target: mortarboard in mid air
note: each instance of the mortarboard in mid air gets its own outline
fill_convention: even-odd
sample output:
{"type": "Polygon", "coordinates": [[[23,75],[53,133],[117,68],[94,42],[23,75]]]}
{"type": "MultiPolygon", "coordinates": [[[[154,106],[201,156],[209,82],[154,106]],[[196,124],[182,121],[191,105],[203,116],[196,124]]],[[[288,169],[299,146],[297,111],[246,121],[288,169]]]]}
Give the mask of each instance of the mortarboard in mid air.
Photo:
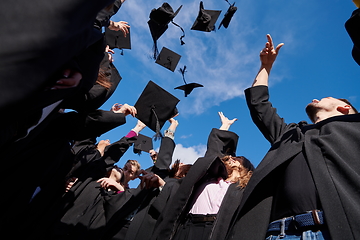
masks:
{"type": "Polygon", "coordinates": [[[226,28],[228,28],[228,26],[234,14],[237,10],[237,7],[233,6],[235,5],[235,2],[232,4],[229,3],[228,0],[224,0],[230,5],[221,22],[218,28],[219,30],[222,25],[226,28]]]}
{"type": "Polygon", "coordinates": [[[137,101],[134,106],[137,110],[136,118],[143,122],[147,126],[156,133],[155,140],[161,136],[160,131],[166,121],[177,114],[176,106],[180,100],[156,84],[152,81],[149,81],[142,93],[137,101]]]}
{"type": "Polygon", "coordinates": [[[181,40],[185,35],[184,30],[177,24],[172,21],[179,12],[182,7],[182,5],[174,12],[172,8],[169,4],[165,2],[162,6],[157,9],[152,9],[148,23],[150,31],[154,44],[154,54],[153,58],[156,59],[158,54],[157,41],[168,28],[168,24],[171,22],[182,30],[183,34],[180,38],[182,46],[185,43],[181,40]]]}
{"type": "Polygon", "coordinates": [[[185,68],[180,68],[180,70],[179,70],[182,75],[184,83],[186,84],[175,88],[173,89],[179,89],[184,91],[185,95],[186,98],[190,93],[191,93],[193,89],[199,87],[203,87],[203,85],[196,83],[186,83],[184,75],[185,75],[186,70],[186,66],[183,67],[185,68]]]}
{"type": "Polygon", "coordinates": [[[173,72],[174,72],[179,61],[181,57],[182,56],[178,54],[165,47],[163,47],[157,58],[155,62],[160,65],[168,69],[173,72]]]}
{"type": "Polygon", "coordinates": [[[152,149],[153,149],[153,145],[152,140],[151,138],[141,134],[139,134],[136,141],[134,143],[133,148],[133,152],[140,155],[141,153],[141,151],[148,152],[152,149]]]}
{"type": "MultiPolygon", "coordinates": [[[[112,49],[117,48],[121,50],[126,49],[131,49],[130,28],[128,34],[126,34],[126,37],[125,37],[123,32],[119,30],[119,31],[110,30],[109,28],[105,28],[105,40],[110,49],[112,49]]],[[[124,54],[122,53],[121,53],[122,55],[124,54]]]]}
{"type": "Polygon", "coordinates": [[[191,30],[195,30],[209,32],[215,30],[215,24],[221,12],[221,10],[205,10],[203,6],[203,2],[201,0],[200,4],[200,8],[199,13],[191,29],[191,30]]]}

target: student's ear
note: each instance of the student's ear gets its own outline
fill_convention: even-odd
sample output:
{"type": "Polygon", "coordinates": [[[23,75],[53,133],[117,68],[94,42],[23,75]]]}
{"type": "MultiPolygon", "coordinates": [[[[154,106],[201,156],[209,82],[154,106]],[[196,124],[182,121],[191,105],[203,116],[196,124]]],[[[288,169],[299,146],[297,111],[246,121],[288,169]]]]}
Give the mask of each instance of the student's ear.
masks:
{"type": "Polygon", "coordinates": [[[343,114],[346,115],[348,115],[352,107],[350,105],[347,105],[343,106],[339,106],[337,107],[337,111],[338,111],[343,114]]]}

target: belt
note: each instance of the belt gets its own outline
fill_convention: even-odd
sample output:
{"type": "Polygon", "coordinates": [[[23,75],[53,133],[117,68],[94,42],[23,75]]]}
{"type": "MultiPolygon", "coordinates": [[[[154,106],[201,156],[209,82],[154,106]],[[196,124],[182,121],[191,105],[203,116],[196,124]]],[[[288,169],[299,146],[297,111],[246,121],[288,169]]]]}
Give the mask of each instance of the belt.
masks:
{"type": "Polygon", "coordinates": [[[187,219],[193,223],[208,222],[214,222],[216,219],[216,214],[209,214],[205,215],[199,214],[190,214],[192,213],[188,214],[187,219]]]}
{"type": "Polygon", "coordinates": [[[283,235],[285,231],[290,230],[299,230],[302,228],[315,227],[319,227],[324,224],[324,221],[323,212],[318,210],[313,210],[306,213],[293,216],[274,221],[269,224],[267,232],[269,232],[280,231],[283,235]]]}

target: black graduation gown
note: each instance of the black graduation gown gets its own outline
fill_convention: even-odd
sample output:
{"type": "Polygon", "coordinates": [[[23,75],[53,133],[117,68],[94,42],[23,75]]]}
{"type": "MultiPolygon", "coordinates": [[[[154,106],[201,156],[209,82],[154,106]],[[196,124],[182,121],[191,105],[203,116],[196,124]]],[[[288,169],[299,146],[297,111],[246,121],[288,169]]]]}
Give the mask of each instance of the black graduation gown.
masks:
{"type": "Polygon", "coordinates": [[[121,0],[115,0],[112,6],[111,7],[107,7],[103,9],[97,14],[94,26],[99,29],[104,26],[104,27],[108,27],[110,22],[110,18],[118,12],[122,5],[122,4],[121,0]]]}
{"type": "Polygon", "coordinates": [[[27,99],[37,95],[47,83],[51,82],[51,76],[72,58],[82,52],[85,48],[94,43],[94,31],[93,23],[98,12],[109,4],[114,0],[103,0],[94,2],[90,5],[88,1],[82,0],[60,0],[52,1],[50,5],[47,0],[40,0],[30,1],[20,0],[15,3],[11,1],[1,1],[0,6],[0,21],[8,24],[2,24],[1,31],[2,38],[0,40],[0,77],[2,80],[1,84],[0,105],[1,112],[22,106],[22,103],[26,105],[27,99]],[[24,24],[33,27],[24,28],[24,24]]]}
{"type": "Polygon", "coordinates": [[[183,179],[178,189],[178,190],[165,207],[159,218],[156,228],[152,235],[151,239],[157,239],[161,240],[166,239],[172,239],[178,228],[184,220],[190,209],[189,203],[192,195],[195,191],[196,187],[202,182],[207,179],[213,177],[226,179],[228,175],[225,166],[218,156],[235,153],[238,139],[237,134],[229,131],[225,131],[216,129],[212,129],[208,141],[208,148],[204,157],[198,159],[191,168],[187,175],[183,179]]]}
{"type": "Polygon", "coordinates": [[[77,94],[72,97],[66,99],[66,101],[62,102],[61,105],[62,108],[73,109],[79,112],[90,112],[95,110],[101,107],[112,95],[114,93],[122,78],[113,63],[110,63],[108,59],[108,53],[105,53],[103,60],[100,66],[103,70],[109,77],[110,82],[112,86],[108,89],[104,87],[97,83],[95,83],[91,89],[86,93],[81,94],[77,94]]]}
{"type": "Polygon", "coordinates": [[[98,110],[90,114],[81,114],[73,112],[63,114],[55,113],[52,117],[49,124],[45,124],[45,129],[41,124],[35,129],[25,138],[15,143],[9,147],[7,152],[4,152],[2,158],[9,160],[2,163],[1,175],[6,178],[12,178],[12,181],[15,186],[21,186],[21,195],[15,198],[5,198],[0,201],[8,207],[3,212],[1,218],[1,229],[11,229],[6,224],[13,226],[18,222],[19,216],[23,215],[37,186],[40,186],[46,192],[44,200],[40,205],[40,210],[45,209],[51,201],[47,200],[60,196],[64,188],[64,178],[72,166],[73,160],[73,155],[69,143],[74,139],[85,137],[97,136],[113,128],[125,123],[126,120],[124,114],[118,114],[108,111],[98,110]],[[22,177],[13,177],[14,172],[22,177]]]}
{"type": "MultiPolygon", "coordinates": [[[[108,203],[107,214],[107,222],[108,222],[105,236],[101,239],[122,239],[125,235],[125,239],[134,239],[144,235],[144,234],[148,239],[155,225],[159,212],[154,212],[152,205],[157,201],[162,202],[163,198],[156,200],[160,193],[159,189],[151,189],[147,190],[145,189],[141,190],[139,185],[139,188],[128,190],[134,195],[125,205],[120,201],[119,205],[117,198],[125,199],[121,194],[115,196],[107,197],[106,200],[108,203]],[[131,219],[125,220],[128,216],[130,214],[136,210],[135,216],[131,219]]],[[[174,141],[168,137],[164,137],[161,141],[161,145],[156,163],[149,170],[166,180],[169,172],[169,166],[172,161],[172,157],[175,146],[174,141]]]]}
{"type": "Polygon", "coordinates": [[[156,222],[162,210],[165,205],[171,194],[176,188],[178,180],[174,179],[168,178],[168,172],[169,166],[172,161],[172,157],[175,146],[174,142],[171,138],[165,137],[162,140],[158,156],[158,159],[154,166],[152,170],[158,173],[157,174],[167,182],[159,194],[151,199],[149,203],[143,204],[131,222],[125,238],[125,240],[133,240],[137,239],[142,240],[149,239],[155,227],[156,222]],[[161,168],[162,172],[160,170],[161,168]]]}
{"type": "Polygon", "coordinates": [[[313,179],[318,192],[325,219],[332,239],[360,239],[360,231],[357,221],[360,217],[360,209],[358,205],[360,201],[360,163],[358,159],[360,152],[360,114],[356,114],[332,117],[313,125],[308,125],[303,122],[299,124],[286,124],[283,119],[279,117],[269,101],[268,87],[264,86],[258,86],[245,90],[247,102],[254,122],[271,144],[271,148],[254,172],[244,192],[243,198],[232,218],[231,228],[228,232],[227,239],[264,239],[270,219],[273,194],[273,187],[277,185],[277,176],[282,173],[277,171],[281,165],[300,152],[304,147],[313,179]]]}
{"type": "MultiPolygon", "coordinates": [[[[97,180],[107,175],[106,174],[137,139],[124,137],[118,141],[113,143],[105,148],[104,156],[90,152],[88,161],[82,161],[82,167],[77,169],[73,174],[79,178],[73,186],[64,196],[61,202],[62,202],[65,213],[59,222],[55,225],[53,235],[57,239],[97,239],[105,224],[103,205],[103,195],[109,194],[101,188],[97,180]]],[[[85,160],[83,156],[81,160],[85,160]]],[[[95,140],[92,145],[95,145],[95,140]]]]}

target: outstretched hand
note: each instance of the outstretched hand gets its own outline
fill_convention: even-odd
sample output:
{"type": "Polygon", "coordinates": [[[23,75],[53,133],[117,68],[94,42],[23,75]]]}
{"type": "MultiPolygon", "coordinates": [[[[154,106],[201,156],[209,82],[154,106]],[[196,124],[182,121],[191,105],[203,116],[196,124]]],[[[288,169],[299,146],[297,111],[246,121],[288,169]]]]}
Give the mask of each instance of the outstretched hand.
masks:
{"type": "Polygon", "coordinates": [[[115,113],[122,113],[126,116],[130,114],[130,116],[131,114],[134,118],[137,113],[137,111],[135,107],[127,104],[119,104],[117,103],[113,105],[111,110],[115,113]]]}
{"type": "Polygon", "coordinates": [[[233,123],[239,119],[235,118],[231,120],[228,119],[222,112],[218,112],[222,125],[221,126],[219,129],[222,130],[228,130],[233,123]]]}
{"type": "Polygon", "coordinates": [[[264,65],[272,65],[275,61],[280,49],[284,44],[285,43],[281,43],[276,46],[276,48],[274,48],[273,40],[272,39],[270,34],[267,34],[267,38],[268,42],[266,42],[265,46],[260,52],[260,60],[263,66],[264,65]]]}
{"type": "Polygon", "coordinates": [[[130,25],[129,27],[128,22],[122,21],[116,22],[110,21],[110,24],[108,28],[111,30],[118,31],[122,31],[124,35],[125,38],[129,32],[130,25]]]}

